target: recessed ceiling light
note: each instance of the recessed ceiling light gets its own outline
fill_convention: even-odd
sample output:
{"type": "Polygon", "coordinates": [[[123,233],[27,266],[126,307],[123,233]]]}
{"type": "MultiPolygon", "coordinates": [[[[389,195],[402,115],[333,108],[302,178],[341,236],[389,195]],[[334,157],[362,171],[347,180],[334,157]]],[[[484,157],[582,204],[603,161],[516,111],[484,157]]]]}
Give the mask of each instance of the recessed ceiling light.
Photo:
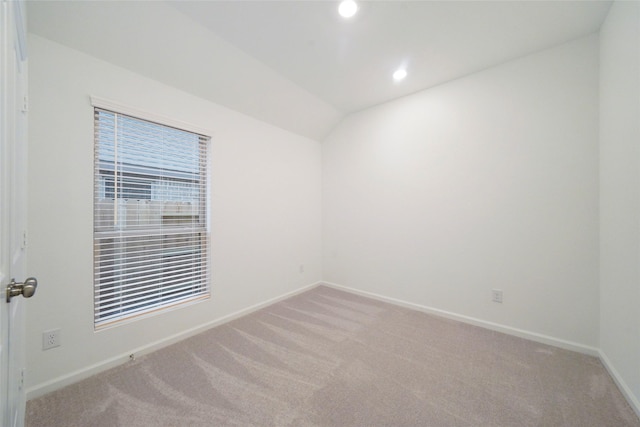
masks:
{"type": "Polygon", "coordinates": [[[349,18],[355,15],[358,9],[358,6],[354,0],[343,0],[340,4],[338,10],[340,15],[345,18],[349,18]]]}
{"type": "Polygon", "coordinates": [[[393,79],[396,81],[400,81],[404,79],[407,75],[407,71],[403,68],[400,68],[393,73],[393,79]]]}

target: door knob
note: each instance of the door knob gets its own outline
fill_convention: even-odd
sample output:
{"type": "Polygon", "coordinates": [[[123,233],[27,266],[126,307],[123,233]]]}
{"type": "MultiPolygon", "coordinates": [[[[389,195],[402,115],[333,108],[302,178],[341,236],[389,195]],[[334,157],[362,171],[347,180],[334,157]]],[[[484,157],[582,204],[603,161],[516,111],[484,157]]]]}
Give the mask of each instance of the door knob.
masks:
{"type": "Polygon", "coordinates": [[[29,298],[35,294],[38,283],[36,278],[31,277],[26,279],[24,283],[16,283],[14,278],[11,280],[10,284],[7,285],[6,290],[6,300],[8,304],[14,296],[23,295],[24,298],[29,298]]]}

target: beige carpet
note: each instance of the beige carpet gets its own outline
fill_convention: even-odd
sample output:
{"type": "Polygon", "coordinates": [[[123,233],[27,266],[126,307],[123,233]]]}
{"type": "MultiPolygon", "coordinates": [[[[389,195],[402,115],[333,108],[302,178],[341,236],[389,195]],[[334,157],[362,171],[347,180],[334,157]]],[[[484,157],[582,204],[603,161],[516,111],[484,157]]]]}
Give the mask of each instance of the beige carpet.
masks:
{"type": "Polygon", "coordinates": [[[566,426],[640,426],[640,422],[597,359],[391,305],[321,286],[89,379],[27,403],[27,426],[127,426],[566,426]]]}

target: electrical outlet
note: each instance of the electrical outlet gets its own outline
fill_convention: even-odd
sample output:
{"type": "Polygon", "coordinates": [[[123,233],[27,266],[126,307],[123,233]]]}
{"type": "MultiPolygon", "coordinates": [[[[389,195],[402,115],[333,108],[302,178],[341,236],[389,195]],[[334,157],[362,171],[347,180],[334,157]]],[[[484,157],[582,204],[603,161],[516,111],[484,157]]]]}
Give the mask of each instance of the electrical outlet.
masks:
{"type": "Polygon", "coordinates": [[[60,346],[60,329],[56,329],[54,330],[44,331],[42,337],[42,350],[46,350],[60,346]]]}
{"type": "Polygon", "coordinates": [[[498,303],[502,303],[503,301],[503,291],[499,289],[492,289],[492,301],[498,303]]]}
{"type": "Polygon", "coordinates": [[[300,264],[299,269],[299,273],[304,273],[305,268],[304,265],[305,264],[300,264]]]}

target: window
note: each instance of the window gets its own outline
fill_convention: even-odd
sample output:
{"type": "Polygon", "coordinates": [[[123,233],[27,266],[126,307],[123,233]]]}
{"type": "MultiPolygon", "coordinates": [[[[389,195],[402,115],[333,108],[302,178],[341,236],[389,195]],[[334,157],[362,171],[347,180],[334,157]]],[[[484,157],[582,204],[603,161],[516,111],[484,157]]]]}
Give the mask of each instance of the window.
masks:
{"type": "Polygon", "coordinates": [[[209,253],[207,215],[207,157],[208,137],[100,108],[95,108],[94,243],[94,324],[98,328],[184,303],[209,298],[209,253]]]}

